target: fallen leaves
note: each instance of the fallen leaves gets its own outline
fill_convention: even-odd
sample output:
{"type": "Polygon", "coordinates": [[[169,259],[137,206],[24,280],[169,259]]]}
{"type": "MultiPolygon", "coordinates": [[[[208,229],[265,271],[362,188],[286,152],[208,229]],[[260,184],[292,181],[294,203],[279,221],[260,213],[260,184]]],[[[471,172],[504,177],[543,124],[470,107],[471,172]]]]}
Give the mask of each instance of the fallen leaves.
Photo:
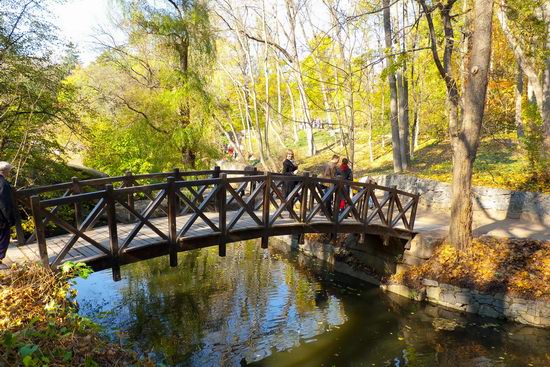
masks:
{"type": "Polygon", "coordinates": [[[412,267],[403,273],[392,276],[390,281],[409,285],[415,287],[420,287],[423,278],[436,280],[440,282],[491,293],[506,293],[528,299],[550,299],[550,242],[518,239],[505,239],[490,237],[482,237],[475,240],[470,248],[463,252],[456,249],[449,244],[445,243],[440,246],[429,260],[421,265],[412,267]]]}
{"type": "Polygon", "coordinates": [[[78,264],[73,267],[67,267],[60,272],[55,273],[41,266],[34,264],[25,264],[12,267],[10,271],[0,274],[0,365],[46,366],[50,365],[61,366],[83,365],[88,366],[104,366],[148,365],[148,361],[138,361],[134,353],[125,350],[120,346],[110,343],[99,334],[99,327],[90,320],[79,316],[77,312],[77,306],[74,300],[75,293],[70,287],[72,277],[89,273],[89,269],[78,264]]]}

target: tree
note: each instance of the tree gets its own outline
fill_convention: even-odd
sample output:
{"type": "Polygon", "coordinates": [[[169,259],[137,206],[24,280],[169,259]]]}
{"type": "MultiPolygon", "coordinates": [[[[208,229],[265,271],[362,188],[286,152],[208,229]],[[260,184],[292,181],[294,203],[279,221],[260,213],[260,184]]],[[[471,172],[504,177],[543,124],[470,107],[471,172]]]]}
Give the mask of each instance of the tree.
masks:
{"type": "Polygon", "coordinates": [[[25,177],[26,183],[41,182],[52,182],[63,172],[64,154],[65,149],[61,142],[60,133],[81,134],[79,122],[72,106],[75,95],[74,89],[63,81],[76,64],[74,49],[62,43],[55,34],[55,28],[48,20],[48,2],[30,0],[25,2],[13,1],[1,1],[0,6],[0,151],[2,159],[11,161],[16,168],[15,184],[19,184],[19,176],[25,177]],[[61,59],[51,54],[53,49],[60,50],[61,59]]]}
{"type": "Polygon", "coordinates": [[[393,54],[393,47],[390,10],[390,0],[383,0],[383,18],[385,38],[387,67],[386,71],[390,90],[390,116],[392,140],[393,162],[394,172],[402,172],[403,168],[401,152],[401,147],[399,130],[398,113],[397,88],[395,72],[395,62],[393,54]]]}
{"type": "Polygon", "coordinates": [[[524,1],[510,0],[500,0],[497,10],[501,27],[513,51],[519,66],[528,79],[533,89],[537,107],[542,120],[543,142],[540,148],[543,167],[543,173],[547,173],[550,168],[550,2],[543,0],[528,0],[524,1]]]}
{"type": "MultiPolygon", "coordinates": [[[[165,0],[163,5],[141,1],[131,0],[126,5],[129,16],[130,39],[138,39],[150,34],[158,39],[157,43],[175,56],[173,67],[178,73],[178,82],[181,93],[179,104],[180,127],[183,132],[191,123],[192,118],[191,113],[190,94],[205,94],[205,80],[201,73],[204,67],[209,65],[214,55],[214,37],[210,19],[209,10],[205,1],[199,0],[165,0]]],[[[196,153],[188,142],[182,141],[181,146],[182,162],[189,167],[195,168],[196,153]]]]}
{"type": "Polygon", "coordinates": [[[449,235],[451,243],[457,248],[464,249],[471,244],[472,236],[472,182],[473,164],[475,160],[479,143],[484,111],[491,52],[493,1],[481,0],[473,0],[473,10],[466,16],[470,17],[467,22],[471,27],[467,40],[467,52],[464,56],[464,90],[462,98],[463,113],[459,116],[460,98],[456,81],[452,75],[451,63],[455,40],[451,12],[457,0],[449,0],[445,3],[437,3],[429,8],[424,0],[418,0],[423,9],[429,28],[432,54],[441,76],[447,87],[447,96],[449,104],[449,131],[451,140],[453,165],[452,186],[451,220],[449,235]],[[445,49],[442,63],[438,54],[435,28],[432,19],[432,12],[439,8],[442,19],[445,37],[445,49]]]}

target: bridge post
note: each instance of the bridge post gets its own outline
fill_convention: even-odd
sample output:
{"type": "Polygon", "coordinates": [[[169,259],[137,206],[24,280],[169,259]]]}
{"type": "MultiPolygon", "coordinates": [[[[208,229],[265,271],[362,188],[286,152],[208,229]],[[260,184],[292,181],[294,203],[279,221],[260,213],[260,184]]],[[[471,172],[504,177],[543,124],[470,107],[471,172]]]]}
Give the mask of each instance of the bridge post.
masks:
{"type": "MultiPolygon", "coordinates": [[[[74,204],[75,216],[75,227],[79,229],[82,219],[82,210],[81,203],[79,202],[75,202],[74,204]]],[[[72,183],[71,190],[72,195],[76,195],[81,193],[81,188],[78,177],[72,177],[71,181],[72,183]]]]}
{"type": "Polygon", "coordinates": [[[169,250],[170,266],[173,267],[177,266],[178,261],[177,256],[177,242],[176,225],[177,209],[176,204],[178,200],[176,193],[175,181],[175,177],[169,176],[167,179],[167,186],[166,193],[167,191],[168,213],[168,227],[169,231],[168,236],[169,240],[168,241],[169,250]]]}
{"type": "Polygon", "coordinates": [[[391,228],[391,224],[393,219],[393,215],[395,202],[395,197],[397,194],[396,189],[397,191],[397,186],[393,185],[395,186],[391,186],[391,188],[388,192],[390,196],[390,197],[386,219],[387,223],[386,224],[388,228],[391,228]]]}
{"type": "Polygon", "coordinates": [[[107,217],[108,221],[109,237],[109,241],[111,256],[111,261],[113,277],[115,281],[121,280],[120,269],[119,248],[118,243],[117,222],[116,218],[115,199],[114,192],[112,183],[105,185],[106,205],[107,217]]]}
{"type": "MultiPolygon", "coordinates": [[[[212,175],[212,178],[220,178],[220,173],[221,169],[219,166],[215,166],[214,169],[214,171],[212,175]]],[[[216,211],[220,212],[218,196],[216,195],[214,199],[214,205],[216,209],[216,211]]]]}
{"type": "Polygon", "coordinates": [[[317,190],[315,179],[318,176],[315,174],[314,173],[311,177],[310,181],[309,179],[310,185],[310,194],[308,200],[308,208],[313,208],[314,204],[314,196],[312,192],[313,191],[317,190]]]}
{"type": "Polygon", "coordinates": [[[264,229],[261,241],[261,248],[266,249],[268,248],[269,234],[270,210],[270,204],[271,184],[272,178],[270,172],[266,172],[265,175],[264,188],[263,197],[262,216],[262,220],[264,225],[264,229]]]}
{"type": "MultiPolygon", "coordinates": [[[[174,204],[175,215],[177,216],[181,209],[180,202],[180,201],[176,194],[175,193],[175,185],[174,187],[174,193],[175,197],[174,204]]],[[[179,168],[174,168],[173,171],[173,175],[174,181],[176,181],[182,178],[180,172],[179,168]]]]}
{"type": "Polygon", "coordinates": [[[414,230],[414,225],[417,209],[419,201],[419,196],[421,196],[417,193],[416,195],[415,193],[414,201],[413,205],[411,209],[409,223],[409,230],[412,231],[414,230]]]}
{"type": "MultiPolygon", "coordinates": [[[[256,188],[256,181],[251,181],[250,188],[250,195],[252,195],[252,194],[256,188]]],[[[254,166],[252,171],[252,175],[255,176],[259,175],[258,174],[258,170],[257,167],[254,166]]]]}
{"type": "Polygon", "coordinates": [[[227,176],[225,173],[221,173],[219,178],[221,179],[219,183],[219,189],[217,193],[217,198],[219,214],[219,222],[218,226],[220,231],[219,256],[226,256],[227,231],[226,224],[226,194],[227,176]]]}
{"type": "Polygon", "coordinates": [[[360,216],[364,229],[360,239],[360,243],[366,243],[366,234],[368,225],[368,221],[369,208],[370,210],[369,204],[373,191],[373,185],[371,180],[369,180],[365,183],[367,184],[366,191],[362,199],[362,204],[361,209],[360,216]]]}
{"type": "MultiPolygon", "coordinates": [[[[310,186],[311,181],[309,172],[304,172],[302,180],[303,180],[303,184],[301,196],[300,201],[300,221],[305,225],[306,220],[307,216],[308,202],[308,190],[310,186]]],[[[305,240],[305,235],[303,233],[299,235],[298,242],[300,244],[304,244],[305,240]]]]}
{"type": "Polygon", "coordinates": [[[40,199],[38,195],[33,195],[30,199],[31,209],[35,227],[35,232],[38,245],[39,253],[42,263],[45,267],[49,268],[49,262],[45,234],[45,230],[43,220],[42,210],[40,206],[40,199]]]}
{"type": "MultiPolygon", "coordinates": [[[[126,170],[125,175],[123,182],[124,182],[124,187],[131,187],[134,185],[134,181],[132,177],[132,175],[133,175],[131,171],[127,171],[126,170]]],[[[135,208],[134,197],[133,193],[128,193],[127,196],[127,204],[130,208],[134,209],[135,208]]],[[[134,221],[135,220],[134,215],[130,212],[128,212],[128,220],[130,223],[134,221]]]]}
{"type": "Polygon", "coordinates": [[[332,240],[336,240],[339,228],[340,202],[342,198],[342,192],[344,188],[343,177],[338,175],[336,184],[335,182],[336,189],[334,193],[333,212],[333,219],[334,231],[332,235],[332,240]]]}

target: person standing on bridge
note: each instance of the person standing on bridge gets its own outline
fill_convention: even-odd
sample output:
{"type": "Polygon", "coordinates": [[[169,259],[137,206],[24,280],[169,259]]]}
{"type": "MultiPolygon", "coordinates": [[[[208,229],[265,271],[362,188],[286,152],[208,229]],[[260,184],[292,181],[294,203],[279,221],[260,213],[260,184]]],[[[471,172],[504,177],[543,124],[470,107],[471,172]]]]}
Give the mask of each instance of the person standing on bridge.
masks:
{"type": "Polygon", "coordinates": [[[16,208],[13,202],[12,195],[12,190],[10,185],[6,179],[9,175],[12,168],[12,165],[7,162],[2,161],[0,164],[0,269],[6,269],[7,267],[2,261],[6,255],[10,240],[10,233],[11,227],[15,225],[15,219],[16,217],[15,212],[16,208]]]}
{"type": "MultiPolygon", "coordinates": [[[[321,178],[332,179],[336,177],[338,166],[339,159],[340,159],[338,155],[334,154],[329,162],[325,165],[321,178]]],[[[333,201],[333,195],[332,193],[326,203],[328,212],[332,218],[333,209],[332,211],[333,201]]],[[[327,193],[334,184],[323,184],[323,196],[327,193]]]]}
{"type": "MultiPolygon", "coordinates": [[[[349,166],[349,161],[347,158],[343,158],[341,164],[338,168],[337,172],[337,176],[339,176],[348,181],[353,181],[353,173],[350,167],[349,166]]],[[[339,206],[340,210],[344,209],[346,204],[346,202],[344,198],[343,197],[340,201],[339,206]]],[[[349,196],[350,192],[350,185],[344,185],[344,189],[348,194],[349,196]]]]}
{"type": "MultiPolygon", "coordinates": [[[[298,165],[294,159],[294,155],[293,151],[289,149],[286,154],[286,158],[283,162],[283,169],[282,173],[285,175],[295,175],[295,171],[298,169],[298,165]]],[[[296,185],[296,181],[286,181],[284,187],[284,194],[287,198],[296,185]]]]}

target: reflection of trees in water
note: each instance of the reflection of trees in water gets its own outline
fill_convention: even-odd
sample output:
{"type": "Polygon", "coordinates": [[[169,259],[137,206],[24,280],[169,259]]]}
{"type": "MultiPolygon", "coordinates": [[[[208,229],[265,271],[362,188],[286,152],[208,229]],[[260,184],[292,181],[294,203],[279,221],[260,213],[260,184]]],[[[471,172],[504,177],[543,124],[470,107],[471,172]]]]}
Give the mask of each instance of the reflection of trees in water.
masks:
{"type": "Polygon", "coordinates": [[[234,364],[244,356],[249,360],[269,354],[272,347],[280,351],[299,344],[300,337],[308,337],[324,332],[330,318],[341,324],[345,317],[341,306],[314,277],[285,261],[274,260],[254,243],[243,245],[233,245],[225,258],[218,257],[216,248],[187,252],[180,255],[178,268],[170,268],[165,258],[159,258],[126,267],[124,276],[128,283],[121,290],[123,313],[118,321],[138,350],[151,351],[158,356],[165,355],[169,364],[180,363],[191,358],[186,364],[199,364],[205,361],[234,364]]]}
{"type": "Polygon", "coordinates": [[[388,304],[392,311],[399,315],[399,332],[407,346],[406,353],[408,361],[411,365],[429,359],[438,366],[468,367],[477,366],[526,366],[530,363],[535,366],[550,366],[550,334],[545,330],[514,323],[504,323],[495,319],[483,318],[475,315],[459,313],[439,307],[414,303],[392,294],[388,294],[388,304]],[[445,330],[435,327],[447,324],[451,330],[445,330]]]}

